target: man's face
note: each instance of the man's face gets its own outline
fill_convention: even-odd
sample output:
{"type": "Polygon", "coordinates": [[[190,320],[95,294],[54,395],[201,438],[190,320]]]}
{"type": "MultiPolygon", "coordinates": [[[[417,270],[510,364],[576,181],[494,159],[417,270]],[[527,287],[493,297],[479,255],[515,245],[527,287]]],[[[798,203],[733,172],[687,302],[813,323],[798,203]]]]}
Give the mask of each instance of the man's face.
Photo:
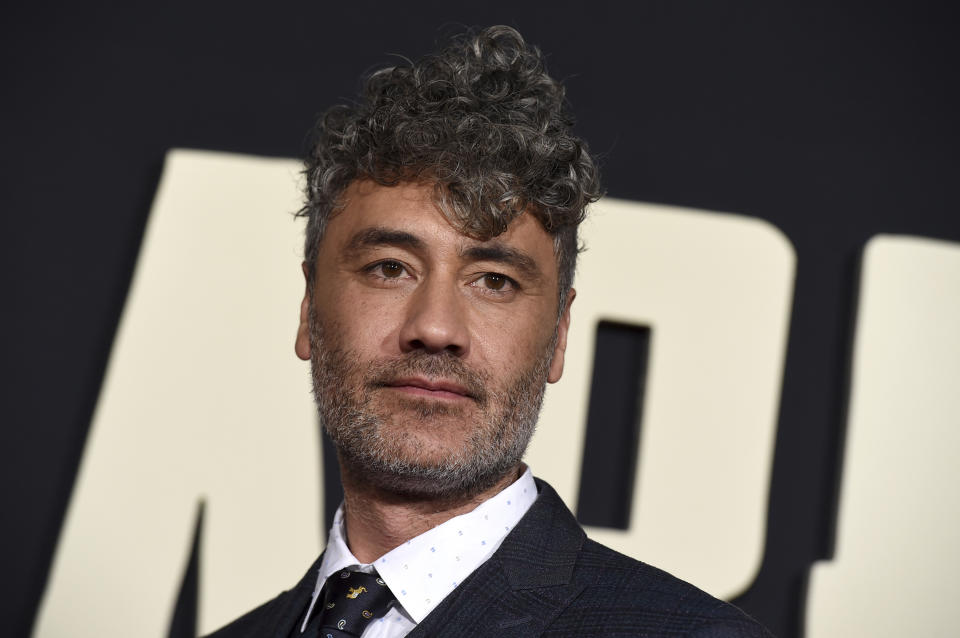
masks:
{"type": "Polygon", "coordinates": [[[350,471],[382,488],[405,494],[435,497],[475,493],[495,483],[518,464],[533,431],[546,383],[561,378],[572,291],[558,321],[557,267],[552,238],[529,213],[520,215],[501,236],[482,242],[463,235],[450,224],[433,203],[433,184],[404,183],[390,188],[359,180],[345,191],[345,207],[330,219],[319,249],[312,289],[304,297],[295,350],[300,357],[312,361],[314,388],[322,420],[350,471]]]}

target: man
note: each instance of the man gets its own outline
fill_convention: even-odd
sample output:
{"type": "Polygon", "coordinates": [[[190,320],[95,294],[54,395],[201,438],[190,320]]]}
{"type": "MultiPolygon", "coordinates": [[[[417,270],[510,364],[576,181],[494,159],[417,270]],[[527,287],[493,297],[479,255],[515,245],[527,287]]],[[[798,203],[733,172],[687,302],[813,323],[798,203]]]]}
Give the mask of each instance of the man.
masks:
{"type": "Polygon", "coordinates": [[[583,142],[573,136],[561,85],[547,75],[539,52],[508,27],[496,27],[456,40],[440,54],[372,74],[359,105],[333,108],[321,120],[307,168],[305,289],[295,353],[311,362],[315,396],[323,425],[337,447],[345,495],[323,554],[297,586],[213,635],[219,638],[251,636],[528,636],[543,635],[760,636],[766,632],[744,613],[664,573],[590,541],[550,486],[534,479],[521,460],[536,423],[546,383],[561,379],[572,302],[578,228],[586,205],[600,197],[597,169],[583,142]]]}

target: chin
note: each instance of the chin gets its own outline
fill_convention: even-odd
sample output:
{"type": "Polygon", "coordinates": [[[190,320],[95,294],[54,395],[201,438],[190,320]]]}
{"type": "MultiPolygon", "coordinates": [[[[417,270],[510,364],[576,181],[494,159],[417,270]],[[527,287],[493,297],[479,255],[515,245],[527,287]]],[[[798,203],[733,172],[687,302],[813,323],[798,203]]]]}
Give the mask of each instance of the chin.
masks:
{"type": "Polygon", "coordinates": [[[471,400],[450,401],[411,396],[401,395],[394,393],[377,412],[382,415],[390,415],[381,418],[385,421],[399,422],[401,427],[408,427],[422,425],[432,429],[441,426],[446,422],[453,421],[455,425],[462,427],[465,422],[471,421],[477,418],[477,405],[471,400]]]}
{"type": "Polygon", "coordinates": [[[473,401],[441,401],[372,391],[365,402],[359,399],[324,402],[320,407],[324,426],[338,450],[342,469],[354,485],[365,485],[402,498],[433,500],[470,498],[494,486],[517,468],[533,432],[539,401],[505,401],[503,410],[493,413],[473,401]]]}
{"type": "Polygon", "coordinates": [[[469,445],[445,446],[430,437],[420,437],[406,432],[402,442],[395,440],[386,448],[357,450],[338,449],[340,461],[345,470],[354,477],[383,491],[407,498],[423,499],[468,498],[492,487],[519,464],[520,458],[504,457],[483,459],[473,454],[469,445]]]}

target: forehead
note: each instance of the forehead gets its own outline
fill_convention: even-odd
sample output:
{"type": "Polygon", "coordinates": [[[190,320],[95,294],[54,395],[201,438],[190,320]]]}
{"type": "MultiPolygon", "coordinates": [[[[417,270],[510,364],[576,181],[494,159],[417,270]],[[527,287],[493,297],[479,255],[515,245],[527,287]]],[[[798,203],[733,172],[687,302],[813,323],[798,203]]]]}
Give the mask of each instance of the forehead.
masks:
{"type": "Polygon", "coordinates": [[[533,259],[545,275],[556,276],[557,266],[553,238],[531,214],[523,213],[511,222],[506,231],[488,240],[479,240],[471,237],[454,226],[441,211],[435,200],[435,189],[433,183],[415,182],[403,182],[394,186],[384,186],[368,180],[357,180],[348,187],[341,198],[341,207],[329,220],[320,250],[343,248],[358,234],[370,229],[384,229],[401,231],[415,235],[433,250],[452,249],[462,252],[465,247],[500,245],[523,251],[533,259]]]}

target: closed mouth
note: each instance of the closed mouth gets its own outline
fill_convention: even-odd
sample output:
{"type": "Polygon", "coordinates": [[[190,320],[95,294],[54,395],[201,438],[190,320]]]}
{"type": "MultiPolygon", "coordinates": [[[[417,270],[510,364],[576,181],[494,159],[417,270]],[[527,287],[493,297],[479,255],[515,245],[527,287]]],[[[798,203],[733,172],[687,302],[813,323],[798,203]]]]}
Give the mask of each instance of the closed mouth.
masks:
{"type": "Polygon", "coordinates": [[[421,377],[405,377],[392,380],[382,385],[409,394],[430,398],[449,400],[476,399],[463,385],[447,380],[433,380],[421,377]]]}

